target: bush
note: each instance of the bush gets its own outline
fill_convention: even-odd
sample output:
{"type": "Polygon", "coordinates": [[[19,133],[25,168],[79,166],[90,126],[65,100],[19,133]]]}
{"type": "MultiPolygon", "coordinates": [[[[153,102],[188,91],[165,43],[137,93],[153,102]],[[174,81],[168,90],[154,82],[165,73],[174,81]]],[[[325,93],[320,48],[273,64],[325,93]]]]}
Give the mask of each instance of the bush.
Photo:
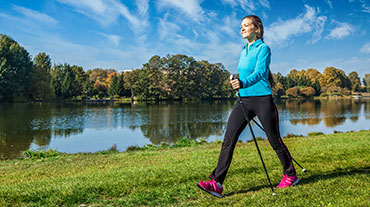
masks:
{"type": "Polygon", "coordinates": [[[299,89],[295,87],[293,88],[291,88],[287,89],[286,94],[287,96],[292,97],[298,97],[299,93],[299,89]]]}
{"type": "Polygon", "coordinates": [[[60,153],[58,151],[54,150],[50,150],[52,149],[45,151],[35,151],[27,150],[23,152],[24,155],[29,158],[33,159],[37,159],[51,157],[58,156],[60,153]]]}
{"type": "Polygon", "coordinates": [[[315,89],[311,87],[305,87],[306,88],[302,88],[300,91],[301,95],[305,96],[306,97],[311,97],[315,95],[316,93],[315,89]]]}
{"type": "Polygon", "coordinates": [[[303,135],[289,134],[288,134],[282,138],[292,138],[299,137],[303,137],[303,135]]]}
{"type": "Polygon", "coordinates": [[[196,140],[193,140],[189,138],[185,137],[182,138],[181,138],[175,143],[174,143],[173,147],[185,147],[194,146],[198,144],[196,140]]]}
{"type": "Polygon", "coordinates": [[[320,132],[311,132],[307,134],[309,135],[307,136],[315,136],[324,135],[324,133],[320,132]]]}

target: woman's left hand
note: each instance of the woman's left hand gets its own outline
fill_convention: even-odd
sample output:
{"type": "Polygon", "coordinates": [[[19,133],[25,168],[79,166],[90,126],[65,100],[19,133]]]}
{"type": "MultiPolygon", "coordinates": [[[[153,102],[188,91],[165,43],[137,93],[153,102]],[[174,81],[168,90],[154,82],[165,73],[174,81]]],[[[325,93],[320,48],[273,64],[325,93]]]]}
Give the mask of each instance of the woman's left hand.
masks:
{"type": "Polygon", "coordinates": [[[236,90],[240,89],[240,83],[239,79],[233,79],[235,80],[231,80],[231,84],[233,89],[236,90]]]}

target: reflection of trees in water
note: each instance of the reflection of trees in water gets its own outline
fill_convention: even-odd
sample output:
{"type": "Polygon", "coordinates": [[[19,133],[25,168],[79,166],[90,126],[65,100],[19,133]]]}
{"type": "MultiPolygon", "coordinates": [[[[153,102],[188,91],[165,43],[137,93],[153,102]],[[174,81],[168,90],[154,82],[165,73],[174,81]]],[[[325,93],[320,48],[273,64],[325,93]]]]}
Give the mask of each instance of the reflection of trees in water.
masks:
{"type": "Polygon", "coordinates": [[[40,146],[44,146],[49,145],[52,135],[68,136],[72,133],[81,133],[83,121],[81,118],[77,118],[77,122],[75,118],[81,116],[81,113],[76,110],[72,113],[70,109],[65,109],[69,107],[75,108],[77,106],[62,106],[58,104],[42,103],[35,103],[33,104],[0,104],[0,159],[15,158],[20,156],[21,152],[29,149],[32,142],[40,146]]]}
{"type": "Polygon", "coordinates": [[[370,119],[370,101],[367,97],[366,99],[362,100],[364,105],[365,105],[364,107],[365,117],[366,119],[370,119]]]}
{"type": "Polygon", "coordinates": [[[149,138],[153,144],[159,144],[163,142],[171,143],[176,141],[182,137],[187,137],[192,139],[201,138],[207,138],[212,135],[216,135],[221,136],[223,132],[225,123],[221,122],[216,123],[176,123],[165,126],[161,124],[145,125],[140,126],[144,136],[149,138]]]}
{"type": "Polygon", "coordinates": [[[310,119],[291,119],[290,122],[291,124],[296,125],[299,123],[302,124],[307,125],[305,124],[310,125],[316,125],[320,123],[321,119],[319,118],[314,118],[310,119]]]}
{"type": "Polygon", "coordinates": [[[0,107],[1,116],[0,114],[0,157],[4,159],[7,158],[14,158],[19,157],[21,151],[29,149],[30,145],[36,136],[38,141],[43,140],[47,140],[48,136],[42,133],[38,133],[34,131],[30,123],[32,122],[32,118],[35,114],[34,110],[32,105],[18,104],[2,104],[0,107]]]}
{"type": "Polygon", "coordinates": [[[126,113],[129,117],[132,123],[141,122],[140,126],[131,125],[130,128],[133,129],[140,128],[144,135],[150,139],[152,143],[157,144],[161,142],[173,142],[182,137],[197,138],[207,138],[212,135],[222,136],[223,132],[230,110],[236,101],[212,101],[214,102],[190,103],[164,103],[157,105],[150,105],[140,110],[135,109],[132,117],[130,113],[126,113]],[[134,119],[139,117],[140,121],[134,119]]]}
{"type": "Polygon", "coordinates": [[[321,104],[320,101],[316,100],[305,100],[307,99],[301,100],[291,100],[287,99],[285,103],[285,107],[289,112],[293,114],[300,113],[315,114],[319,114],[321,106],[319,105],[321,104]]]}
{"type": "Polygon", "coordinates": [[[286,109],[292,114],[299,114],[300,117],[303,117],[307,116],[309,118],[295,119],[290,119],[291,124],[295,125],[298,123],[312,125],[317,125],[323,119],[325,126],[329,127],[333,127],[344,123],[346,119],[346,115],[350,114],[350,119],[353,121],[357,121],[358,117],[361,107],[361,102],[351,99],[346,99],[342,100],[286,100],[284,104],[278,108],[282,110],[286,109]]]}

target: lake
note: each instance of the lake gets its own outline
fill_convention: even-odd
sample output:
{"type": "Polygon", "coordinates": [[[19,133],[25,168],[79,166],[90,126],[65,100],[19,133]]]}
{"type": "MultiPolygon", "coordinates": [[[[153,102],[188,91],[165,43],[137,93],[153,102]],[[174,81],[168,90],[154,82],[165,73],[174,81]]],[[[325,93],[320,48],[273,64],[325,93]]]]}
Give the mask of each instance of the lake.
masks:
{"type": "MultiPolygon", "coordinates": [[[[236,100],[189,102],[169,102],[128,104],[118,103],[26,103],[0,104],[0,159],[12,159],[22,156],[22,151],[29,150],[40,150],[55,149],[61,152],[71,153],[84,152],[95,152],[109,149],[112,145],[116,145],[119,151],[124,151],[130,146],[144,146],[149,143],[157,145],[163,142],[172,144],[182,137],[193,139],[205,138],[209,141],[222,140],[228,117],[236,100]]],[[[280,131],[282,137],[291,134],[306,135],[310,132],[332,133],[336,131],[357,131],[370,129],[370,99],[340,99],[338,100],[276,100],[280,118],[280,131]]],[[[246,141],[252,138],[248,128],[240,135],[240,140],[246,141]]],[[[254,133],[258,137],[266,137],[263,131],[253,124],[254,133]]]]}

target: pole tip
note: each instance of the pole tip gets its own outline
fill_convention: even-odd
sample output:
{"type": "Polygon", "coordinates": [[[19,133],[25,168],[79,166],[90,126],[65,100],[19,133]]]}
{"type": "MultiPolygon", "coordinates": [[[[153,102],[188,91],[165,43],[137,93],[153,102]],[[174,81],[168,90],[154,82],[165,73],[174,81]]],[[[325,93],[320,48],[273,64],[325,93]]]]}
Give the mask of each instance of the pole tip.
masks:
{"type": "Polygon", "coordinates": [[[274,193],[272,193],[273,196],[277,196],[276,195],[275,191],[274,193]]]}
{"type": "Polygon", "coordinates": [[[307,171],[304,167],[302,170],[303,172],[307,172],[307,171]]]}

